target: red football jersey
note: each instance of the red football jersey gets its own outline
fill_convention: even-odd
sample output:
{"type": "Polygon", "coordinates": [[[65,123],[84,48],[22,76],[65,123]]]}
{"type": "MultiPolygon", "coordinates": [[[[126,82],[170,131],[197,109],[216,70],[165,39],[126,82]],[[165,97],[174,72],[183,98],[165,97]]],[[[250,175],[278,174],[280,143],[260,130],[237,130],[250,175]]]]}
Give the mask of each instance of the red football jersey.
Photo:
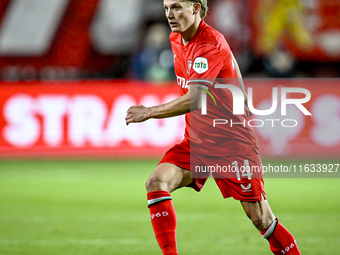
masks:
{"type": "Polygon", "coordinates": [[[207,86],[215,100],[207,95],[207,107],[208,111],[207,115],[202,115],[200,110],[192,111],[185,116],[186,124],[185,137],[189,139],[191,144],[190,150],[202,154],[214,156],[221,156],[241,154],[249,154],[253,148],[258,152],[258,139],[253,129],[247,124],[248,120],[245,115],[233,115],[233,98],[231,92],[227,89],[214,89],[213,84],[223,79],[223,84],[232,84],[238,86],[237,75],[232,59],[232,53],[223,35],[202,21],[197,33],[184,47],[180,33],[170,33],[170,40],[174,57],[174,67],[181,95],[188,93],[188,85],[192,86],[199,83],[207,86]],[[213,125],[215,119],[222,119],[229,122],[223,125],[213,125]]]}

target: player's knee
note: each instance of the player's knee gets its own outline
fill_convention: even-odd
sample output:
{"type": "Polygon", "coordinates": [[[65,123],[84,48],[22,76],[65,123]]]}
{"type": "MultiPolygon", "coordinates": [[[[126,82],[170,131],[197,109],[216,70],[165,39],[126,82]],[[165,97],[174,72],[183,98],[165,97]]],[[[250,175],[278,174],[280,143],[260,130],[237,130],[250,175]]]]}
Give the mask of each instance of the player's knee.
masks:
{"type": "Polygon", "coordinates": [[[271,218],[265,216],[260,214],[255,214],[250,216],[251,220],[254,225],[259,231],[263,231],[269,227],[272,221],[271,218]]]}
{"type": "Polygon", "coordinates": [[[146,181],[145,183],[145,187],[148,192],[150,192],[148,191],[152,188],[150,187],[153,187],[154,182],[153,178],[149,177],[146,181]]]}
{"type": "Polygon", "coordinates": [[[145,184],[145,185],[147,192],[149,192],[161,190],[167,191],[167,184],[163,182],[156,176],[150,176],[147,180],[145,184]]]}
{"type": "Polygon", "coordinates": [[[251,220],[254,225],[258,228],[262,226],[260,225],[263,225],[263,219],[262,215],[256,214],[252,215],[251,216],[251,220]]]}

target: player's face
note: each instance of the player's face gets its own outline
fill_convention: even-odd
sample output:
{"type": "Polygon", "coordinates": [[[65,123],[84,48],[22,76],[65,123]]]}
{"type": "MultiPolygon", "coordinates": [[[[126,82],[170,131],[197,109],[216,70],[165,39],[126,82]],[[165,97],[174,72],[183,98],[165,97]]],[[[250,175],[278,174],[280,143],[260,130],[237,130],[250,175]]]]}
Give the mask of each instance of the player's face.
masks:
{"type": "Polygon", "coordinates": [[[192,4],[184,0],[164,0],[164,2],[165,14],[168,20],[170,27],[173,32],[182,33],[184,32],[193,25],[195,21],[194,12],[194,8],[192,4]]]}

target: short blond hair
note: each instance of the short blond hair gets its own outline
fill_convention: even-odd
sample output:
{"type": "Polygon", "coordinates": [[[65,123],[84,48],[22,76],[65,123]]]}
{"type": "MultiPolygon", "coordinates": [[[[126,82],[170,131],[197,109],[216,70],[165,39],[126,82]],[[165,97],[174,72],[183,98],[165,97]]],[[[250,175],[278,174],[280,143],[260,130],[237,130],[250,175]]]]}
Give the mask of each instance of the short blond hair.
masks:
{"type": "Polygon", "coordinates": [[[207,1],[209,0],[187,0],[185,1],[190,2],[194,4],[195,3],[200,3],[201,7],[200,14],[200,16],[203,20],[206,16],[208,11],[207,1]]]}

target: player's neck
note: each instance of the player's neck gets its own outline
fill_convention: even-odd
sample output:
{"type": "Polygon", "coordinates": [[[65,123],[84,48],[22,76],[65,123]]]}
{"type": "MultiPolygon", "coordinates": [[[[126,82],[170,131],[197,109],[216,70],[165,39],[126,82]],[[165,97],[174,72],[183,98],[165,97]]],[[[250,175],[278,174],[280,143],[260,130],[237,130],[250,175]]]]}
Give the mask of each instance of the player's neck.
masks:
{"type": "Polygon", "coordinates": [[[181,33],[180,32],[182,39],[183,44],[185,47],[190,40],[190,39],[194,37],[198,30],[202,19],[197,19],[193,24],[192,26],[191,26],[185,31],[181,33]]]}

